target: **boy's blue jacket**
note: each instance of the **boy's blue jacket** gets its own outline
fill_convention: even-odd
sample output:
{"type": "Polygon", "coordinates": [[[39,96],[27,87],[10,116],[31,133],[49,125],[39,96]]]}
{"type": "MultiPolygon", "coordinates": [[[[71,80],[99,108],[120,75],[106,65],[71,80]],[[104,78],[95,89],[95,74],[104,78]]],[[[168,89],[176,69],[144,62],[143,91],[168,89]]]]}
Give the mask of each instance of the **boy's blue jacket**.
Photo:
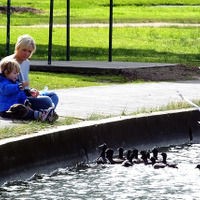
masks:
{"type": "Polygon", "coordinates": [[[6,111],[14,104],[19,103],[24,104],[24,103],[27,98],[27,97],[24,91],[20,91],[20,89],[18,83],[18,82],[13,83],[13,82],[8,80],[7,78],[3,77],[1,73],[0,74],[0,111],[6,111]]]}

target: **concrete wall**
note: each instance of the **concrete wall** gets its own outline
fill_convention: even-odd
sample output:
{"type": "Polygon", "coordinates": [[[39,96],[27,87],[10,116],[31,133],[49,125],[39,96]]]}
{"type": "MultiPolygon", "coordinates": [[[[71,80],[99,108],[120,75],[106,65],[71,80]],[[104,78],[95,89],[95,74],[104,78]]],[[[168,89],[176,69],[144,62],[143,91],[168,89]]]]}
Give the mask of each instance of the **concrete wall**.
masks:
{"type": "Polygon", "coordinates": [[[133,147],[136,147],[140,149],[149,149],[155,146],[160,147],[185,143],[192,141],[197,142],[199,141],[200,129],[200,124],[197,122],[200,117],[200,112],[191,109],[177,111],[157,113],[152,114],[127,117],[121,117],[92,122],[85,122],[78,125],[65,126],[49,131],[40,132],[39,134],[25,136],[13,139],[1,140],[0,143],[0,182],[2,181],[9,180],[21,174],[27,173],[31,169],[39,172],[47,170],[48,166],[52,166],[51,170],[57,167],[61,167],[77,163],[84,159],[93,160],[98,154],[96,147],[105,142],[110,147],[115,148],[122,146],[126,149],[133,147]]]}

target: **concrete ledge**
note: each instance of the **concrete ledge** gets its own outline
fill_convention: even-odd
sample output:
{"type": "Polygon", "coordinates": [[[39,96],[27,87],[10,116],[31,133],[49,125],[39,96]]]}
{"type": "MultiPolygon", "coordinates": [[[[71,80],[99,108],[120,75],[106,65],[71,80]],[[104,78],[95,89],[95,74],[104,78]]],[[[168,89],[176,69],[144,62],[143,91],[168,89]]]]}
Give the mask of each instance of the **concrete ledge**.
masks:
{"type": "Polygon", "coordinates": [[[53,72],[56,73],[68,73],[89,74],[110,74],[108,73],[117,74],[121,74],[123,70],[139,69],[157,67],[155,68],[171,67],[176,66],[176,64],[162,63],[151,63],[131,62],[116,62],[96,61],[52,61],[50,66],[47,61],[40,61],[30,60],[30,69],[33,71],[53,72]]]}
{"type": "Polygon", "coordinates": [[[116,148],[122,145],[125,149],[135,147],[140,149],[147,148],[151,148],[155,146],[162,146],[175,145],[185,143],[192,141],[199,141],[200,131],[200,126],[197,122],[199,119],[199,112],[193,109],[186,109],[188,110],[183,110],[168,112],[161,112],[145,115],[140,115],[128,117],[121,117],[98,121],[86,122],[80,124],[60,127],[56,129],[16,138],[6,139],[0,141],[0,169],[1,173],[0,182],[14,178],[17,174],[26,173],[30,170],[40,172],[39,167],[44,171],[48,169],[48,166],[52,166],[56,163],[60,167],[66,166],[80,162],[85,159],[93,160],[93,158],[97,156],[96,146],[105,142],[111,147],[116,148]]]}

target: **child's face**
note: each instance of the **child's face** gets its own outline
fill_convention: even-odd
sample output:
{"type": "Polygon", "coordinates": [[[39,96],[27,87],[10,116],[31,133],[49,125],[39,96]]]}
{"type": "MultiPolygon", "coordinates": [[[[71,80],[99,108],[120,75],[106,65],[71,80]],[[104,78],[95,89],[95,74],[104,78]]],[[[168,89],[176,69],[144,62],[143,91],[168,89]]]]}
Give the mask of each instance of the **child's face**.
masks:
{"type": "Polygon", "coordinates": [[[17,70],[16,69],[12,69],[14,70],[9,74],[5,73],[7,79],[12,81],[15,82],[17,80],[18,76],[17,70]]]}

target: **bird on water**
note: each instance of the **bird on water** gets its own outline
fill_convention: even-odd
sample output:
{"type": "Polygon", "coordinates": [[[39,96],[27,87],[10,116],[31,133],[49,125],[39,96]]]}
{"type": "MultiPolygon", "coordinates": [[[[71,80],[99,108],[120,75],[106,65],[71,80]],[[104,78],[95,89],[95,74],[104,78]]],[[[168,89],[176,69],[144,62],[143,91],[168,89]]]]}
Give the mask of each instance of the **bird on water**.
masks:
{"type": "Polygon", "coordinates": [[[107,144],[105,143],[104,143],[101,145],[97,147],[101,149],[101,152],[99,156],[96,160],[96,163],[99,164],[103,164],[107,163],[107,160],[105,154],[107,148],[107,144]]]}
{"type": "Polygon", "coordinates": [[[163,163],[167,166],[173,168],[178,168],[177,164],[175,163],[171,163],[167,162],[167,153],[163,152],[161,154],[163,158],[163,163]]]}

